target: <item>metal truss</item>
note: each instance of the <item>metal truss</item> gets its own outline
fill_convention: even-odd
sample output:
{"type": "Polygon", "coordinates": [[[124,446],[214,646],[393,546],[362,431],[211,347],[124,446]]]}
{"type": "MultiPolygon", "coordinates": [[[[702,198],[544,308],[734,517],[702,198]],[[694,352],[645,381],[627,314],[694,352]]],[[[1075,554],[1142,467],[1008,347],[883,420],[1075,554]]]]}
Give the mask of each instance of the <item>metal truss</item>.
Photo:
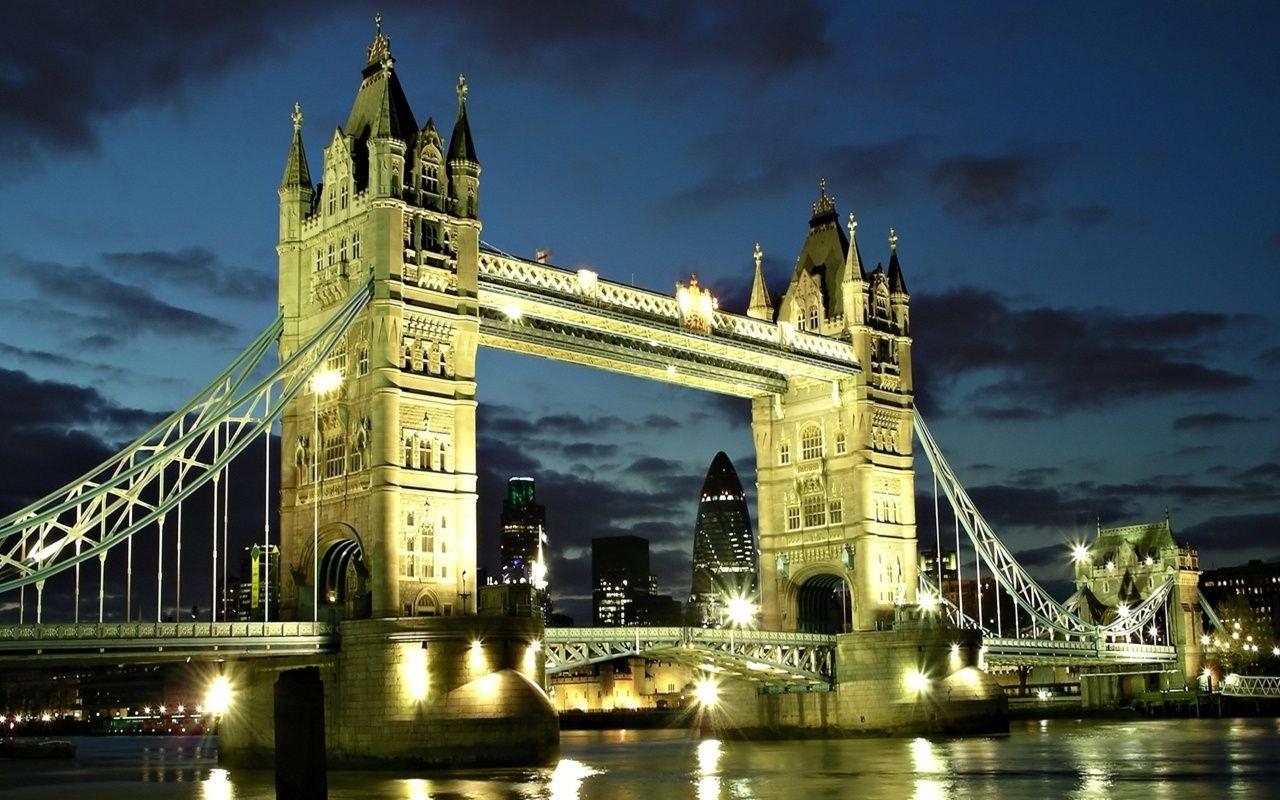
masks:
{"type": "Polygon", "coordinates": [[[1090,642],[1075,640],[1022,638],[983,636],[983,656],[985,663],[993,665],[1032,665],[1041,664],[1061,666],[1091,664],[1138,664],[1171,663],[1177,660],[1176,648],[1172,646],[1100,641],[1090,642]]]}
{"type": "Polygon", "coordinates": [[[1213,628],[1220,634],[1224,636],[1228,635],[1228,630],[1216,613],[1203,593],[1199,591],[1197,593],[1199,605],[1204,613],[1206,618],[1213,628]]]}
{"type": "MultiPolygon", "coordinates": [[[[479,267],[479,292],[482,344],[744,397],[783,393],[792,379],[837,383],[861,371],[850,342],[793,330],[790,326],[717,311],[713,313],[704,331],[689,327],[675,298],[600,279],[593,273],[572,271],[518,259],[488,250],[481,252],[479,267]]],[[[418,280],[425,288],[441,288],[428,277],[418,280]]]]}
{"type": "Polygon", "coordinates": [[[0,654],[6,661],[83,663],[97,661],[113,663],[151,663],[185,659],[196,656],[205,660],[232,657],[307,655],[337,650],[337,627],[325,622],[303,622],[197,622],[163,623],[121,622],[90,624],[0,625],[0,654]]]}
{"type": "Polygon", "coordinates": [[[1172,574],[1140,604],[1106,625],[1091,624],[1049,595],[1018,562],[993,531],[956,477],[916,408],[913,412],[915,430],[928,460],[960,524],[973,544],[979,557],[999,584],[1034,621],[1036,627],[1044,628],[1051,636],[1058,635],[1089,640],[1104,640],[1108,638],[1126,638],[1146,626],[1160,609],[1173,587],[1175,579],[1172,574]]]}
{"type": "Polygon", "coordinates": [[[285,407],[303,389],[316,366],[327,356],[371,297],[371,283],[352,294],[341,308],[295,352],[288,354],[263,377],[257,377],[274,356],[273,349],[284,327],[279,317],[225,370],[190,401],[104,463],[53,493],[0,520],[0,592],[34,583],[39,597],[46,579],[92,558],[105,559],[107,551],[155,523],[163,526],[166,514],[206,483],[217,480],[227,465],[257,437],[266,432],[285,407]]]}
{"type": "Polygon", "coordinates": [[[674,661],[710,673],[746,679],[776,690],[827,690],[834,681],[835,637],[831,635],[674,627],[637,627],[633,628],[547,628],[544,638],[548,675],[564,672],[623,657],[637,656],[649,659],[674,661]]]}
{"type": "Polygon", "coordinates": [[[1232,673],[1226,676],[1221,683],[1221,695],[1226,696],[1248,698],[1280,698],[1280,676],[1261,676],[1241,675],[1232,673]]]}

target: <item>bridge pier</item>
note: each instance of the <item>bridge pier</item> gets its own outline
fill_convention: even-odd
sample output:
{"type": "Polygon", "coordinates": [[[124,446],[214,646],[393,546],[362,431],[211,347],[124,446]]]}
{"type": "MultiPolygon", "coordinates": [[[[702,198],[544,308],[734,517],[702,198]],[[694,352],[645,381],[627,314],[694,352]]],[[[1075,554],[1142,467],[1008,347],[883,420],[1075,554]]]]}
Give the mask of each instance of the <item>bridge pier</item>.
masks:
{"type": "Polygon", "coordinates": [[[964,734],[1002,733],[1008,731],[1008,701],[1000,685],[979,667],[980,637],[969,631],[899,630],[857,632],[836,636],[835,684],[830,692],[757,693],[753,685],[737,681],[724,686],[721,693],[726,725],[752,735],[809,735],[910,734],[933,733],[964,734]]]}
{"type": "MultiPolygon", "coordinates": [[[[331,768],[527,766],[544,764],[553,758],[558,746],[558,719],[542,688],[545,668],[541,652],[542,625],[537,620],[493,617],[362,619],[340,624],[341,651],[311,660],[323,680],[327,762],[331,768]]],[[[278,672],[304,665],[301,659],[261,660],[238,663],[228,671],[235,689],[234,705],[219,726],[219,758],[228,763],[270,766],[275,735],[273,708],[274,686],[278,672]]]]}

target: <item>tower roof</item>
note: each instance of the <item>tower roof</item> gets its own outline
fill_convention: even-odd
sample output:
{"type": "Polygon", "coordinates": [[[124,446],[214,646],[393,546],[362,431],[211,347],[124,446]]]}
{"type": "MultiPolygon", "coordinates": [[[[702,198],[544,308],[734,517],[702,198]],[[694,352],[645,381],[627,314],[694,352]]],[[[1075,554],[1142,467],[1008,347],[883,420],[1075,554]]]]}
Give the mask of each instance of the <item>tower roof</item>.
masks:
{"type": "Polygon", "coordinates": [[[448,154],[448,161],[467,161],[479,164],[469,125],[466,108],[466,100],[468,89],[464,75],[460,74],[457,87],[458,99],[458,108],[456,122],[451,136],[448,154]]]}
{"type": "Polygon", "coordinates": [[[281,189],[304,187],[311,190],[312,185],[304,147],[302,142],[301,129],[303,118],[300,107],[300,103],[295,102],[292,118],[293,124],[293,137],[280,187],[281,189]]]}
{"type": "Polygon", "coordinates": [[[377,137],[389,136],[406,142],[419,128],[394,69],[395,61],[390,52],[390,38],[381,31],[381,14],[375,17],[377,28],[375,37],[367,52],[367,61],[362,73],[362,81],[344,130],[347,135],[361,138],[366,135],[377,137]]]}
{"type": "Polygon", "coordinates": [[[862,279],[866,279],[866,272],[863,267],[859,249],[856,240],[856,231],[858,223],[852,211],[849,215],[848,228],[849,234],[844,277],[844,281],[852,281],[855,274],[862,279]]]}

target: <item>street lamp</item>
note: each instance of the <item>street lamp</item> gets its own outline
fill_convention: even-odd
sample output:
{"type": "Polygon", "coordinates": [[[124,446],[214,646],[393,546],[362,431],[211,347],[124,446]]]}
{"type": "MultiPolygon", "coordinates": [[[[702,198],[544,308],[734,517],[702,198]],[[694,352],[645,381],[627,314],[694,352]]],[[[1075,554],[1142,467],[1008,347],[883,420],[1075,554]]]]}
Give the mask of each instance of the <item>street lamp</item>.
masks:
{"type": "Polygon", "coordinates": [[[312,389],[314,394],[313,409],[313,462],[314,466],[313,505],[313,622],[318,622],[318,610],[320,599],[318,553],[319,508],[322,484],[322,476],[320,458],[322,446],[318,423],[318,410],[322,396],[339,388],[342,382],[342,373],[334,368],[315,373],[312,378],[312,389]]]}

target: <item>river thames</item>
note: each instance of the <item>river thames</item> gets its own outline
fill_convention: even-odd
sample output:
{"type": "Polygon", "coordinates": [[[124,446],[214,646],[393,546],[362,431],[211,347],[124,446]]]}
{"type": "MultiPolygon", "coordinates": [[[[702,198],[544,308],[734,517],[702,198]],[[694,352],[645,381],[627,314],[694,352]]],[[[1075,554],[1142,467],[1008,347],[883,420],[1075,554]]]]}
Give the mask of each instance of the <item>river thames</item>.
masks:
{"type": "MultiPolygon", "coordinates": [[[[1014,721],[1009,736],[934,740],[902,738],[750,742],[694,738],[684,731],[564,732],[558,765],[542,769],[420,773],[331,772],[329,798],[393,798],[403,800],[652,800],[656,798],[694,798],[698,800],[813,800],[832,798],[940,800],[946,798],[1171,798],[1280,798],[1280,719],[1179,719],[1148,721],[1014,721]]],[[[274,796],[270,771],[224,770],[216,764],[216,739],[138,737],[134,738],[79,738],[76,762],[0,761],[0,796],[7,798],[198,798],[202,800],[268,800],[274,796]]]]}

